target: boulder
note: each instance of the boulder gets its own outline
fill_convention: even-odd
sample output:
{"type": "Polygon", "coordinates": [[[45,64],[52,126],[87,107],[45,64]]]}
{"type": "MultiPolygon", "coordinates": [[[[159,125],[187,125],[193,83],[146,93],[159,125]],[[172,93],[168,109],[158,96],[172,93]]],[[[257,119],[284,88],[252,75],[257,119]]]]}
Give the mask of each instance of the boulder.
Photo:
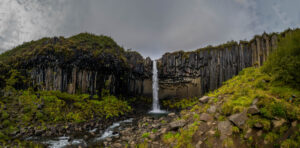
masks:
{"type": "Polygon", "coordinates": [[[260,112],[256,105],[253,105],[249,107],[247,111],[247,113],[254,115],[254,114],[258,114],[260,112]]]}
{"type": "Polygon", "coordinates": [[[213,115],[212,117],[211,115],[206,113],[202,113],[200,116],[200,120],[207,122],[212,121],[213,121],[214,117],[213,119],[213,115]]]}
{"type": "Polygon", "coordinates": [[[169,124],[171,129],[171,130],[175,130],[182,127],[186,124],[186,121],[182,119],[181,120],[177,120],[172,122],[169,124]]]}
{"type": "Polygon", "coordinates": [[[207,103],[209,101],[210,97],[208,96],[204,96],[202,97],[198,100],[202,103],[207,103]]]}
{"type": "Polygon", "coordinates": [[[228,138],[226,137],[232,135],[232,126],[230,122],[231,121],[225,120],[227,121],[220,121],[218,124],[218,130],[219,130],[221,135],[220,135],[221,137],[219,138],[223,139],[228,138]]]}
{"type": "Polygon", "coordinates": [[[234,124],[240,128],[242,128],[242,127],[245,123],[248,118],[247,115],[246,111],[244,111],[244,112],[231,115],[229,118],[230,121],[234,123],[234,124]]]}
{"type": "Polygon", "coordinates": [[[215,105],[211,105],[213,106],[209,106],[211,107],[207,109],[207,112],[212,114],[216,112],[216,108],[217,109],[215,105]]]}

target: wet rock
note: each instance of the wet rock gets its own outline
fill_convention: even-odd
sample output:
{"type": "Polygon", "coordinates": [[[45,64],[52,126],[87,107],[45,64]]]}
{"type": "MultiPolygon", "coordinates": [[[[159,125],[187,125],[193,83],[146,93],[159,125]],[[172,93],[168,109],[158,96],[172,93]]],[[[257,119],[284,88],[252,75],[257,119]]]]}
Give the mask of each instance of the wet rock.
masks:
{"type": "Polygon", "coordinates": [[[256,105],[253,105],[249,107],[247,111],[248,114],[253,114],[251,115],[258,114],[260,112],[256,105]]]}
{"type": "Polygon", "coordinates": [[[210,98],[209,96],[204,96],[200,98],[199,101],[204,104],[208,102],[210,98]]]}
{"type": "Polygon", "coordinates": [[[226,137],[232,135],[232,126],[230,122],[231,121],[225,120],[227,121],[220,121],[218,124],[218,129],[220,132],[221,133],[221,137],[219,138],[223,139],[228,138],[226,137]]]}
{"type": "Polygon", "coordinates": [[[216,112],[216,108],[217,109],[215,105],[211,105],[210,108],[207,109],[207,112],[212,114],[216,112]]]}
{"type": "Polygon", "coordinates": [[[169,125],[171,129],[171,130],[175,130],[182,127],[186,124],[186,121],[182,119],[180,120],[174,121],[169,124],[169,125]]]}
{"type": "Polygon", "coordinates": [[[244,110],[244,112],[231,115],[229,118],[230,121],[234,123],[234,124],[240,128],[242,128],[242,127],[245,123],[248,118],[247,115],[247,114],[244,110]]]}
{"type": "Polygon", "coordinates": [[[37,136],[39,136],[43,134],[44,130],[35,130],[35,133],[33,133],[37,136]]]}
{"type": "Polygon", "coordinates": [[[212,117],[211,115],[206,113],[202,113],[200,116],[200,120],[208,122],[209,121],[213,121],[214,117],[213,119],[213,115],[212,117]]]}

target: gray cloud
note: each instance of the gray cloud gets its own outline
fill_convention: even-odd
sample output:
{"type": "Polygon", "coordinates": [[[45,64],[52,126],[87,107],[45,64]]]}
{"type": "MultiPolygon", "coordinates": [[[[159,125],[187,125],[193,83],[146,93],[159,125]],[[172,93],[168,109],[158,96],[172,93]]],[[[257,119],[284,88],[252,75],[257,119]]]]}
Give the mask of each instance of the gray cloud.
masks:
{"type": "Polygon", "coordinates": [[[250,39],[253,35],[265,32],[278,32],[290,27],[299,27],[300,19],[300,10],[297,8],[300,4],[300,0],[291,0],[287,2],[280,0],[265,1],[247,0],[188,0],[188,1],[176,0],[83,0],[0,0],[0,51],[9,49],[23,42],[37,39],[46,36],[70,36],[82,32],[89,32],[111,36],[122,46],[141,52],[145,56],[149,56],[157,58],[167,51],[184,50],[191,50],[211,44],[216,45],[231,40],[235,40],[250,39]]]}

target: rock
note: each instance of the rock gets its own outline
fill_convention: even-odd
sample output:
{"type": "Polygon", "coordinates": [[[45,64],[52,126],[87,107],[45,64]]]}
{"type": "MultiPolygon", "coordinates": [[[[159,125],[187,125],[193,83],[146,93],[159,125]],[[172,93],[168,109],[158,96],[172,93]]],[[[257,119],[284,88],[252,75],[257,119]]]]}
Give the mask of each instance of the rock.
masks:
{"type": "Polygon", "coordinates": [[[258,114],[260,112],[256,105],[253,105],[249,107],[247,111],[247,113],[254,115],[254,114],[258,114]]]}
{"type": "Polygon", "coordinates": [[[215,105],[211,105],[213,106],[209,106],[211,107],[207,109],[207,112],[212,114],[216,112],[216,108],[217,109],[215,105]]]}
{"type": "Polygon", "coordinates": [[[218,130],[220,131],[221,137],[219,138],[223,139],[228,138],[226,137],[232,135],[232,126],[230,122],[231,121],[225,120],[227,121],[220,121],[218,124],[218,130]]]}
{"type": "Polygon", "coordinates": [[[229,118],[230,121],[234,123],[234,124],[240,128],[242,128],[242,127],[245,123],[248,118],[245,110],[244,112],[231,115],[229,118]]]}
{"type": "Polygon", "coordinates": [[[215,130],[211,130],[207,132],[209,133],[208,134],[211,136],[215,134],[217,132],[215,130]]]}
{"type": "Polygon", "coordinates": [[[292,127],[296,127],[297,125],[297,121],[294,121],[291,123],[292,127]]]}
{"type": "Polygon", "coordinates": [[[169,117],[173,117],[177,114],[173,113],[169,113],[168,115],[169,117]]]}
{"type": "Polygon", "coordinates": [[[35,133],[33,133],[37,136],[43,135],[41,134],[45,131],[43,130],[35,130],[35,133]]]}
{"type": "Polygon", "coordinates": [[[258,122],[254,124],[254,127],[259,129],[263,128],[263,124],[259,122],[258,122]]]}
{"type": "Polygon", "coordinates": [[[160,124],[154,124],[153,123],[152,128],[158,129],[156,128],[160,128],[160,124]]]}
{"type": "Polygon", "coordinates": [[[275,129],[276,128],[282,126],[286,121],[287,120],[280,118],[282,119],[277,120],[273,120],[272,122],[275,129]]]}
{"type": "Polygon", "coordinates": [[[122,144],[118,143],[114,143],[113,145],[112,143],[112,147],[118,148],[122,148],[122,144]]]}
{"type": "Polygon", "coordinates": [[[160,131],[161,134],[165,134],[168,130],[167,128],[161,128],[160,131]]]}
{"type": "Polygon", "coordinates": [[[207,123],[203,122],[198,126],[198,130],[202,131],[203,132],[207,132],[210,128],[207,123]]]}
{"type": "Polygon", "coordinates": [[[195,148],[201,148],[203,146],[200,146],[204,143],[202,141],[198,141],[196,145],[195,144],[195,148]]]}
{"type": "Polygon", "coordinates": [[[151,140],[156,140],[158,136],[154,134],[150,134],[149,137],[151,140]]]}
{"type": "Polygon", "coordinates": [[[260,129],[257,133],[257,136],[260,137],[262,135],[263,131],[261,130],[260,129]]]}
{"type": "Polygon", "coordinates": [[[210,97],[208,96],[204,96],[200,98],[199,101],[204,104],[205,103],[207,103],[209,101],[210,97]]]}
{"type": "Polygon", "coordinates": [[[244,111],[244,112],[231,115],[230,117],[229,115],[229,120],[234,123],[234,124],[240,128],[242,128],[242,127],[246,122],[247,118],[248,119],[246,111],[244,111]]]}
{"type": "Polygon", "coordinates": [[[112,140],[112,138],[106,138],[105,141],[111,142],[112,140]]]}
{"type": "Polygon", "coordinates": [[[251,136],[252,130],[253,129],[249,128],[244,136],[245,139],[247,139],[251,136]]]}
{"type": "Polygon", "coordinates": [[[205,113],[202,113],[200,116],[200,120],[208,122],[209,121],[213,121],[214,118],[209,114],[205,113]]]}
{"type": "Polygon", "coordinates": [[[258,103],[258,98],[255,98],[252,103],[252,105],[256,105],[257,101],[258,103]]]}
{"type": "Polygon", "coordinates": [[[83,139],[84,138],[86,140],[89,138],[88,135],[84,135],[83,139]]]}
{"type": "Polygon", "coordinates": [[[171,129],[171,130],[175,130],[182,127],[186,124],[186,121],[182,119],[180,120],[174,121],[169,124],[171,129]]]}

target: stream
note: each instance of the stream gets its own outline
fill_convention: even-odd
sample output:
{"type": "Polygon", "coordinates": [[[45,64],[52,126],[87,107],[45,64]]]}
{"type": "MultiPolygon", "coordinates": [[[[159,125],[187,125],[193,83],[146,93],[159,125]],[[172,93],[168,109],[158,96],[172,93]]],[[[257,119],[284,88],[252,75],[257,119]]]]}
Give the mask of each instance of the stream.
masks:
{"type": "MultiPolygon", "coordinates": [[[[93,144],[100,143],[106,139],[106,138],[110,138],[114,137],[119,136],[118,130],[119,131],[125,128],[124,127],[128,126],[133,122],[133,118],[130,118],[125,120],[113,123],[113,124],[104,130],[105,131],[99,134],[102,136],[96,136],[85,141],[83,137],[79,138],[75,138],[73,139],[69,136],[64,136],[52,138],[48,138],[32,137],[27,138],[26,140],[38,142],[46,145],[50,148],[63,148],[68,147],[79,146],[86,147],[93,144]]],[[[96,128],[89,131],[90,132],[95,132],[99,129],[96,128]]]]}

